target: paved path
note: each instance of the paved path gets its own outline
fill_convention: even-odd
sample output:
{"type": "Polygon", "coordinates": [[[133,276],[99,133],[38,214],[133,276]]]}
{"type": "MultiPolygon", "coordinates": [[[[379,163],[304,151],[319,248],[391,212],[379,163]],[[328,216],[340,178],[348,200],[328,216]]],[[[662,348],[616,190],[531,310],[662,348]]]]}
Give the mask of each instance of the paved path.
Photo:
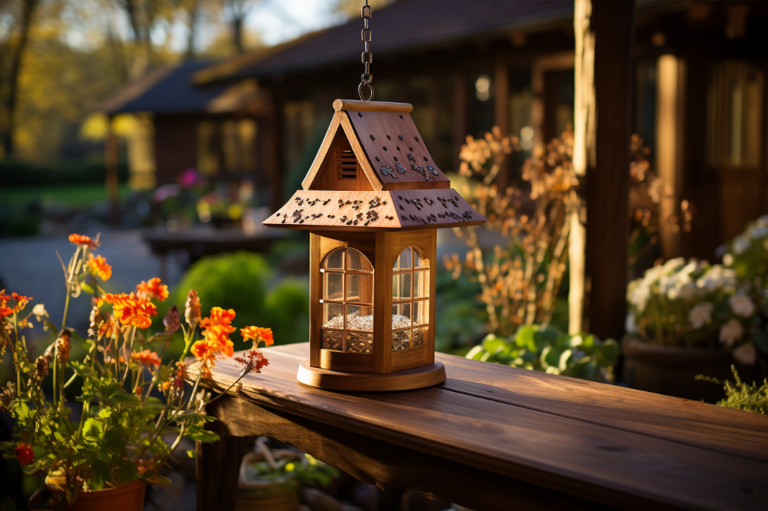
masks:
{"type": "MultiPolygon", "coordinates": [[[[0,275],[8,292],[13,291],[33,297],[33,304],[44,303],[54,323],[59,325],[63,314],[65,295],[63,271],[56,255],[57,250],[66,264],[74,251],[74,247],[65,236],[51,237],[0,238],[0,275]]],[[[97,252],[105,257],[113,269],[113,275],[105,285],[106,290],[114,292],[127,292],[133,290],[139,282],[159,275],[160,263],[141,239],[141,230],[102,232],[101,245],[97,252]]],[[[75,327],[81,334],[86,334],[83,325],[87,329],[90,306],[87,293],[71,301],[68,324],[75,327]]],[[[168,284],[173,285],[179,282],[182,272],[180,267],[171,256],[168,262],[168,284]]],[[[42,330],[39,326],[32,330],[39,335],[42,330]]],[[[83,232],[94,237],[97,232],[83,232]]]]}

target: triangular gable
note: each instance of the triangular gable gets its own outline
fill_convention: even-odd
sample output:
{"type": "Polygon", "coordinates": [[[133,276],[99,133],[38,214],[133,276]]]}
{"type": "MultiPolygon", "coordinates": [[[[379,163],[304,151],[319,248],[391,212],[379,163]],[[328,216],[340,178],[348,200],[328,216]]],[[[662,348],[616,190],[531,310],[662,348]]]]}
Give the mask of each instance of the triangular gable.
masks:
{"type": "Polygon", "coordinates": [[[383,187],[381,182],[371,166],[369,161],[359,141],[346,112],[344,111],[336,111],[316,156],[307,174],[302,182],[302,188],[309,191],[319,179],[321,170],[331,148],[338,131],[341,129],[346,136],[355,155],[363,171],[365,177],[371,185],[372,189],[380,192],[383,187]]]}

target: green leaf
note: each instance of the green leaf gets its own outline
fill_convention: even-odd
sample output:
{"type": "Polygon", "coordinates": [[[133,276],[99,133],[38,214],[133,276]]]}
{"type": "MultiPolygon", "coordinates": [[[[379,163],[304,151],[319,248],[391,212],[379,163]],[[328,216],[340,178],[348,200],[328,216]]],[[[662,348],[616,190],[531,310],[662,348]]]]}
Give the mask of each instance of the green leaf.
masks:
{"type": "Polygon", "coordinates": [[[111,398],[111,400],[129,407],[136,407],[141,405],[141,401],[134,394],[128,393],[124,391],[119,391],[114,394],[111,398]]]}
{"type": "Polygon", "coordinates": [[[186,437],[192,440],[208,443],[216,442],[220,439],[219,435],[213,432],[205,430],[197,426],[193,426],[188,428],[184,435],[186,437]]]}
{"type": "Polygon", "coordinates": [[[160,486],[169,486],[172,484],[172,480],[160,474],[156,473],[152,473],[147,479],[147,482],[160,486]]]}
{"type": "Polygon", "coordinates": [[[95,294],[95,292],[93,288],[89,285],[84,282],[81,282],[80,286],[82,290],[90,294],[95,294]]]}
{"type": "Polygon", "coordinates": [[[196,455],[196,451],[194,450],[187,450],[186,453],[189,456],[187,457],[194,458],[196,455]]]}

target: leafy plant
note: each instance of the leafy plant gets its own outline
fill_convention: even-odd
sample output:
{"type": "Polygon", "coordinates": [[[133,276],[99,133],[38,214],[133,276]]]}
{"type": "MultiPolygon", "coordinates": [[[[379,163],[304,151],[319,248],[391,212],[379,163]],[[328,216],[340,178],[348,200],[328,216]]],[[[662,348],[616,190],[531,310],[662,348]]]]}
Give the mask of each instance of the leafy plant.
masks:
{"type": "Polygon", "coordinates": [[[613,367],[618,360],[619,346],[613,339],[602,341],[590,334],[566,334],[552,327],[545,327],[537,325],[526,325],[519,328],[515,334],[505,338],[489,334],[480,345],[476,346],[467,354],[466,358],[499,363],[515,367],[603,382],[614,382],[613,367]]]}
{"type": "Polygon", "coordinates": [[[735,366],[731,366],[732,371],[734,376],[735,384],[727,380],[724,381],[709,377],[698,375],[696,379],[723,385],[726,393],[726,398],[716,403],[720,406],[761,414],[768,414],[768,379],[764,379],[759,387],[756,382],[749,384],[741,380],[736,370],[735,366]]]}
{"type": "Polygon", "coordinates": [[[246,476],[249,480],[270,481],[284,481],[286,486],[303,486],[314,483],[324,486],[329,484],[339,474],[337,469],[318,460],[306,453],[301,453],[298,460],[284,459],[275,459],[273,463],[266,461],[254,461],[246,464],[246,476]]]}
{"type": "MultiPolygon", "coordinates": [[[[201,380],[210,377],[217,358],[233,356],[233,343],[228,337],[236,329],[231,324],[236,311],[213,307],[209,317],[202,318],[200,301],[194,289],[189,291],[185,305],[185,327],[175,306],[171,308],[163,321],[164,330],[150,335],[151,316],[157,315],[157,304],[168,297],[168,288],[156,278],[140,283],[131,294],[106,294],[101,285],[111,277],[112,270],[105,258],[92,254],[99,246],[98,240],[75,234],[68,238],[77,247],[67,266],[62,263],[67,293],[61,328],[50,321],[43,304],[37,304],[30,313],[25,311],[31,297],[0,291],[0,357],[11,348],[16,378],[0,390],[0,411],[8,411],[15,420],[16,441],[0,444],[4,457],[18,459],[26,475],[45,476],[45,483],[58,499],[72,502],[80,492],[121,486],[137,479],[166,485],[169,481],[157,472],[183,437],[196,441],[211,442],[218,440],[218,435],[205,429],[205,424],[216,419],[205,414],[205,406],[212,401],[210,393],[197,391],[201,380]],[[66,325],[70,301],[84,291],[93,295],[88,338],[84,340],[66,325]],[[41,355],[33,360],[22,332],[34,321],[33,315],[53,335],[54,341],[41,355]],[[162,365],[161,358],[179,328],[183,334],[184,347],[179,358],[162,365]],[[74,398],[83,405],[79,420],[72,420],[72,408],[63,390],[77,380],[81,382],[81,392],[74,398]],[[189,352],[197,358],[198,374],[190,393],[183,391],[189,352]],[[82,362],[73,360],[72,344],[83,344],[87,353],[82,362]],[[43,391],[43,381],[50,374],[53,381],[51,397],[43,391]],[[169,446],[163,439],[165,434],[175,434],[176,440],[169,446]],[[165,402],[151,393],[158,388],[165,397],[165,402]],[[197,336],[197,327],[201,327],[202,339],[197,336]],[[156,346],[162,354],[149,349],[156,346]]],[[[253,341],[253,348],[236,359],[244,368],[233,386],[246,374],[260,371],[268,362],[257,349],[259,341],[273,343],[270,329],[248,326],[239,330],[242,336],[253,341]]]]}
{"type": "MultiPolygon", "coordinates": [[[[243,251],[221,254],[204,258],[192,265],[183,277],[172,300],[177,306],[182,306],[189,289],[196,289],[202,302],[219,304],[222,308],[240,311],[232,324],[236,326],[243,326],[251,324],[270,324],[278,343],[305,342],[308,338],[308,307],[309,301],[306,281],[297,279],[282,279],[276,287],[268,289],[275,276],[273,271],[261,255],[243,251]]],[[[235,340],[235,350],[245,349],[246,343],[235,340]]]]}

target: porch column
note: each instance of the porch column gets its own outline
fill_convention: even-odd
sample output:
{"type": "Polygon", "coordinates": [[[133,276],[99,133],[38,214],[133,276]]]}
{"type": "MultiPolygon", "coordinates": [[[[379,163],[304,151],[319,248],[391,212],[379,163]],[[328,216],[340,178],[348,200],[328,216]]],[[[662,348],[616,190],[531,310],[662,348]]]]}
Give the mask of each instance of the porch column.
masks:
{"type": "MultiPolygon", "coordinates": [[[[632,68],[635,27],[635,0],[575,0],[575,31],[577,42],[576,96],[582,100],[575,110],[583,109],[577,120],[574,154],[574,168],[586,171],[586,219],[583,285],[586,307],[586,321],[582,328],[602,338],[619,338],[623,333],[626,313],[625,290],[627,278],[628,208],[632,68]],[[594,75],[594,92],[589,90],[589,75],[594,75]],[[590,56],[589,45],[595,49],[590,56]]],[[[571,271],[580,269],[572,264],[571,271]]],[[[577,236],[580,229],[573,229],[577,236]]]]}
{"type": "MultiPolygon", "coordinates": [[[[657,112],[656,135],[656,167],[663,184],[663,193],[660,206],[661,218],[667,219],[676,214],[683,184],[684,96],[685,88],[685,61],[672,55],[664,55],[659,58],[657,68],[657,112]]],[[[664,258],[669,259],[681,255],[681,235],[678,225],[665,221],[660,232],[661,251],[664,258]]]]}
{"type": "MultiPolygon", "coordinates": [[[[499,127],[502,136],[509,135],[508,108],[509,82],[507,64],[503,62],[498,62],[495,67],[494,77],[495,87],[495,96],[494,101],[495,105],[495,125],[499,127]]],[[[503,190],[508,186],[510,179],[510,158],[504,158],[496,181],[499,188],[503,190]]]]}
{"type": "Polygon", "coordinates": [[[453,170],[458,171],[460,164],[459,155],[461,146],[465,143],[467,132],[467,98],[466,75],[462,72],[455,72],[453,79],[454,83],[453,90],[453,125],[454,129],[453,136],[453,149],[452,154],[454,155],[453,170]]]}

